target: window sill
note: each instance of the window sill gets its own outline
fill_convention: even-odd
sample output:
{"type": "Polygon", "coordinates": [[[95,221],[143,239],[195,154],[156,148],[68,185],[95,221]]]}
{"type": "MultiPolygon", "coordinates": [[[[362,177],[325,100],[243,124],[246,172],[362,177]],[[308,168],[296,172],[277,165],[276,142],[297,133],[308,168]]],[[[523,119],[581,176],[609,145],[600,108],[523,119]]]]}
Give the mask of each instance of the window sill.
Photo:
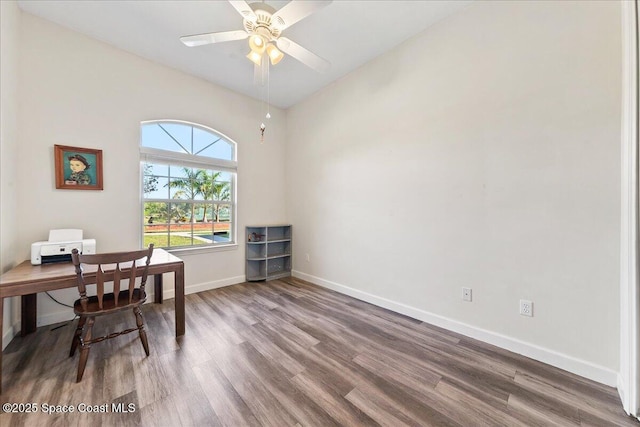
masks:
{"type": "Polygon", "coordinates": [[[166,251],[177,256],[184,255],[194,255],[202,253],[213,252],[219,252],[226,251],[237,250],[239,244],[235,243],[231,243],[229,244],[201,247],[177,248],[165,248],[166,251]]]}

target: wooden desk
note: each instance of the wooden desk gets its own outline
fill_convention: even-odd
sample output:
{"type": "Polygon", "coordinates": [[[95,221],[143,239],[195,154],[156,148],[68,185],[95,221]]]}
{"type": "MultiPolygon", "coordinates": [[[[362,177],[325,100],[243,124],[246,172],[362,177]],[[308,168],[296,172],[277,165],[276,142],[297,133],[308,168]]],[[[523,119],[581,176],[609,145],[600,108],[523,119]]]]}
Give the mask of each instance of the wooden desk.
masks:
{"type": "MultiPolygon", "coordinates": [[[[22,296],[22,335],[36,331],[37,299],[37,293],[68,288],[77,288],[76,276],[74,267],[71,262],[40,265],[34,266],[27,260],[0,276],[0,394],[2,390],[2,382],[1,378],[2,358],[1,352],[2,346],[3,316],[4,298],[16,296],[22,296]]],[[[162,249],[154,249],[149,268],[149,274],[154,276],[154,302],[162,304],[162,274],[173,272],[175,279],[175,319],[176,337],[184,335],[185,331],[184,282],[184,264],[182,260],[162,249]]],[[[85,280],[89,283],[95,283],[95,273],[85,272],[85,280]]]]}

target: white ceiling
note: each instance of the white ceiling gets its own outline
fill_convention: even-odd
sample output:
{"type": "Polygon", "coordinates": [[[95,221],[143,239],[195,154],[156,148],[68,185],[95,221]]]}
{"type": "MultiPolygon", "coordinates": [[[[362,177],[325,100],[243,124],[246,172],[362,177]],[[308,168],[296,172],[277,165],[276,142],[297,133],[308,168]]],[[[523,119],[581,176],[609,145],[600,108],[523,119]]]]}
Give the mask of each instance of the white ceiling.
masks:
{"type": "MultiPolygon", "coordinates": [[[[190,48],[179,42],[179,36],[242,29],[242,16],[226,1],[168,1],[135,0],[121,1],[87,0],[81,1],[23,0],[18,2],[20,8],[24,11],[51,21],[140,56],[207,80],[237,92],[262,100],[266,91],[253,83],[253,65],[245,56],[249,50],[246,40],[235,41],[190,48]]],[[[465,7],[471,1],[401,0],[355,0],[334,0],[331,4],[285,30],[282,34],[332,63],[331,69],[322,74],[312,70],[290,57],[286,57],[270,71],[270,104],[286,109],[449,15],[465,7]]],[[[275,9],[281,9],[288,1],[267,1],[275,9]]]]}

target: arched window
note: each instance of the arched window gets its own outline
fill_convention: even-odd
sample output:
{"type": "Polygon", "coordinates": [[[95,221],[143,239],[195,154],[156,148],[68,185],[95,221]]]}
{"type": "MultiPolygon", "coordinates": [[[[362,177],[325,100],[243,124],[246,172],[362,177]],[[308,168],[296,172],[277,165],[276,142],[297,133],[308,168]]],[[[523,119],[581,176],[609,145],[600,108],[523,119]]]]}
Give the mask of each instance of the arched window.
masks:
{"type": "Polygon", "coordinates": [[[180,121],[165,120],[142,122],[140,147],[142,176],[142,246],[154,243],[156,247],[173,248],[183,248],[228,245],[235,243],[236,174],[237,170],[236,143],[222,134],[204,126],[180,121]]]}

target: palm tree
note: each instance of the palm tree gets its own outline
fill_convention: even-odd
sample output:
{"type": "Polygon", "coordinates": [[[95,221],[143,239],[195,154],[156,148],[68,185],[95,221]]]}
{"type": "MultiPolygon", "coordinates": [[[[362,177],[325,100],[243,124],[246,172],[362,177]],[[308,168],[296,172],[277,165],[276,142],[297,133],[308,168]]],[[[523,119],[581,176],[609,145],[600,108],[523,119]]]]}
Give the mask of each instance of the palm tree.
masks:
{"type": "MultiPolygon", "coordinates": [[[[172,180],[167,186],[178,189],[173,197],[178,198],[184,198],[193,200],[200,194],[205,201],[216,200],[221,201],[230,199],[230,182],[217,181],[223,172],[216,172],[209,174],[207,170],[198,169],[194,170],[189,168],[183,167],[184,178],[172,180]]],[[[216,222],[220,222],[219,215],[221,205],[216,204],[213,208],[214,210],[214,218],[216,222]]],[[[191,222],[196,223],[195,210],[195,204],[191,203],[191,222]]],[[[207,204],[204,204],[203,222],[207,221],[207,204]]]]}
{"type": "MultiPolygon", "coordinates": [[[[230,187],[229,182],[214,182],[213,189],[213,200],[230,200],[230,187]]],[[[220,217],[219,215],[222,205],[216,204],[214,206],[214,217],[216,222],[220,222],[220,217]]]]}
{"type": "MultiPolygon", "coordinates": [[[[221,172],[214,172],[212,175],[206,174],[206,178],[201,182],[199,194],[201,194],[205,200],[228,200],[230,197],[229,182],[221,182],[217,181],[223,173],[221,172]]],[[[219,223],[219,215],[220,205],[215,204],[214,207],[214,220],[219,223]]],[[[207,206],[205,203],[204,208],[203,221],[206,221],[207,206]]]]}
{"type": "MultiPolygon", "coordinates": [[[[175,188],[179,190],[175,194],[174,198],[185,198],[193,200],[200,194],[204,196],[203,191],[206,187],[206,183],[208,179],[208,175],[206,171],[201,169],[194,170],[194,169],[183,167],[182,169],[185,176],[184,178],[177,179],[170,181],[167,185],[171,188],[175,188]]],[[[191,216],[190,223],[196,223],[195,212],[195,204],[191,203],[191,216]]]]}
{"type": "MultiPolygon", "coordinates": [[[[201,183],[200,182],[199,192],[203,197],[207,201],[211,200],[213,193],[214,182],[216,178],[220,175],[220,172],[216,172],[211,175],[205,172],[205,177],[201,183]]],[[[203,222],[207,222],[207,204],[204,204],[203,218],[203,222]]]]}

